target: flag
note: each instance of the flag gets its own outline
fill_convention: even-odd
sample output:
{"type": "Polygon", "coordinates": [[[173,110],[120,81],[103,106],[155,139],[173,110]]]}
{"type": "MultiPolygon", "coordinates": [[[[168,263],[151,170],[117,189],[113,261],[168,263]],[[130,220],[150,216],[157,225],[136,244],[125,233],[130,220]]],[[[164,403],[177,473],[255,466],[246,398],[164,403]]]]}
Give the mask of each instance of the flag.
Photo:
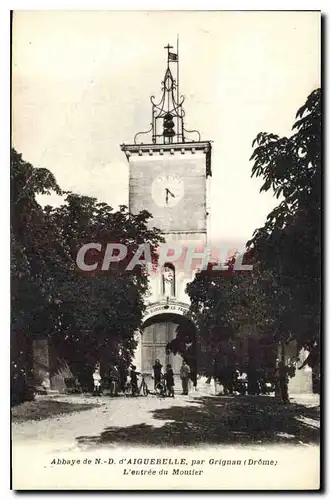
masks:
{"type": "Polygon", "coordinates": [[[178,60],[178,55],[174,53],[169,52],[168,55],[168,60],[173,62],[177,62],[178,60]]]}

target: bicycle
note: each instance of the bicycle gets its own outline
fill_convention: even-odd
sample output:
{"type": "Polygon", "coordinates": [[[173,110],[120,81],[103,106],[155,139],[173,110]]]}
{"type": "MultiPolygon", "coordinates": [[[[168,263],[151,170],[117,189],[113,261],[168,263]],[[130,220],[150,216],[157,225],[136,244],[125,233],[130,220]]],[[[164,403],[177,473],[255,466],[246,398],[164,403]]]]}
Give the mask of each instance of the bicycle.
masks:
{"type": "Polygon", "coordinates": [[[142,376],[142,380],[140,386],[138,390],[138,394],[139,396],[142,390],[144,396],[148,396],[149,392],[148,386],[145,380],[145,377],[143,373],[142,376]]]}
{"type": "Polygon", "coordinates": [[[161,381],[156,384],[155,387],[155,394],[161,397],[166,397],[167,395],[167,391],[165,382],[165,378],[166,377],[162,376],[161,381]]]}
{"type": "Polygon", "coordinates": [[[145,380],[145,376],[141,373],[142,378],[141,382],[139,386],[136,390],[133,389],[132,384],[131,382],[128,382],[125,387],[125,395],[128,396],[137,396],[141,395],[141,391],[143,396],[148,396],[149,392],[148,386],[145,380]]]}

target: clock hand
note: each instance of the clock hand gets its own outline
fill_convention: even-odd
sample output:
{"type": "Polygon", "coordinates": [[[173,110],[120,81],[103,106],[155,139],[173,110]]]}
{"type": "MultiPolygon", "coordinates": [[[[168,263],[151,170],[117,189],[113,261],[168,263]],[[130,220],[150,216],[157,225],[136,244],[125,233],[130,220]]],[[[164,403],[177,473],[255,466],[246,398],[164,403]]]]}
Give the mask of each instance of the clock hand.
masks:
{"type": "Polygon", "coordinates": [[[168,188],[168,192],[174,199],[175,197],[175,196],[168,188]]]}

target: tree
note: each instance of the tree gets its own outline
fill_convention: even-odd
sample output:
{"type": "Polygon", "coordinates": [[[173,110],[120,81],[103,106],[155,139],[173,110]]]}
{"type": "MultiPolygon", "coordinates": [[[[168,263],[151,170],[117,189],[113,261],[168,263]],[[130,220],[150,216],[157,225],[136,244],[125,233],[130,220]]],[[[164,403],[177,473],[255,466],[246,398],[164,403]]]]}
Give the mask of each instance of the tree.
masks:
{"type": "Polygon", "coordinates": [[[31,366],[31,339],[43,326],[43,330],[47,329],[48,324],[52,322],[50,311],[51,303],[50,296],[46,290],[49,284],[49,276],[47,272],[47,254],[46,250],[48,242],[45,232],[45,214],[35,198],[37,194],[49,194],[53,191],[61,195],[61,190],[52,174],[44,168],[36,169],[22,158],[13,148],[11,152],[11,296],[11,346],[12,388],[13,402],[18,402],[28,396],[27,379],[31,366]],[[44,321],[49,316],[48,322],[44,321]]]}
{"type": "MultiPolygon", "coordinates": [[[[294,338],[300,346],[310,350],[319,345],[320,316],[320,241],[321,219],[321,93],[319,88],[311,93],[304,105],[298,110],[293,128],[295,132],[289,138],[265,133],[258,134],[253,143],[255,148],[251,158],[253,162],[252,175],[263,178],[262,191],[273,190],[276,198],[281,198],[279,205],[268,215],[265,225],[255,231],[252,238],[247,244],[247,252],[254,271],[248,275],[229,272],[218,276],[210,272],[199,272],[187,287],[191,302],[190,313],[196,322],[198,339],[204,360],[201,370],[210,370],[211,363],[226,351],[231,342],[256,344],[252,354],[241,352],[237,355],[237,361],[242,367],[249,362],[266,371],[274,364],[276,353],[274,346],[294,338]]],[[[183,334],[179,330],[178,343],[183,334]]]]}
{"type": "Polygon", "coordinates": [[[108,273],[81,273],[76,263],[77,252],[84,243],[100,242],[105,250],[106,243],[117,242],[127,246],[131,255],[141,243],[149,244],[155,259],[155,248],[162,239],[157,229],[148,229],[146,224],[151,215],[145,211],[135,215],[129,213],[127,207],[123,206],[117,211],[93,198],[62,192],[53,175],[45,169],[38,169],[23,160],[14,149],[11,158],[11,201],[12,205],[11,224],[12,252],[11,264],[12,280],[12,333],[11,337],[13,378],[27,378],[31,367],[31,342],[39,337],[50,338],[59,356],[66,358],[73,372],[83,380],[98,359],[106,364],[116,360],[120,356],[127,365],[136,346],[134,334],[140,328],[144,309],[144,297],[148,291],[148,275],[144,266],[138,266],[129,273],[120,268],[108,273]],[[47,206],[43,209],[36,201],[36,194],[48,194],[53,191],[67,196],[59,208],[47,206]]]}
{"type": "Polygon", "coordinates": [[[254,162],[252,175],[262,178],[264,182],[260,191],[273,190],[277,198],[282,197],[282,201],[268,216],[264,227],[256,230],[248,245],[253,251],[262,268],[270,271],[279,291],[278,296],[281,307],[278,316],[277,330],[280,340],[291,337],[297,341],[299,346],[310,350],[314,345],[319,344],[320,326],[320,284],[321,250],[320,246],[321,230],[321,92],[319,88],[310,94],[306,102],[298,111],[296,115],[297,121],[293,124],[294,134],[289,138],[281,138],[272,134],[259,134],[253,143],[257,145],[251,158],[254,162]]]}
{"type": "Polygon", "coordinates": [[[211,271],[198,273],[193,281],[187,285],[187,292],[191,299],[190,313],[194,319],[197,327],[197,349],[199,372],[209,376],[213,376],[219,379],[224,386],[231,385],[236,368],[241,372],[261,372],[271,374],[275,360],[275,351],[272,340],[272,321],[268,312],[269,305],[267,299],[270,284],[268,279],[258,275],[258,270],[253,269],[253,274],[237,272],[230,266],[234,264],[229,262],[229,271],[221,274],[211,271]]]}
{"type": "Polygon", "coordinates": [[[120,243],[126,246],[130,255],[134,254],[141,243],[148,244],[155,251],[161,239],[160,232],[156,229],[148,229],[147,224],[150,214],[145,210],[136,215],[130,214],[126,206],[121,206],[119,211],[114,211],[111,207],[92,198],[69,194],[66,199],[65,204],[58,208],[47,207],[49,229],[55,232],[54,239],[61,241],[62,254],[66,256],[65,261],[56,272],[58,300],[60,304],[58,330],[58,350],[66,354],[71,353],[72,367],[77,374],[81,374],[87,366],[91,369],[98,360],[105,366],[122,358],[129,364],[136,345],[134,334],[141,326],[144,309],[144,298],[148,291],[148,270],[139,266],[130,272],[120,267],[103,272],[98,269],[94,272],[83,273],[77,268],[76,259],[77,252],[82,245],[92,242],[100,243],[104,250],[108,243],[120,243]]]}

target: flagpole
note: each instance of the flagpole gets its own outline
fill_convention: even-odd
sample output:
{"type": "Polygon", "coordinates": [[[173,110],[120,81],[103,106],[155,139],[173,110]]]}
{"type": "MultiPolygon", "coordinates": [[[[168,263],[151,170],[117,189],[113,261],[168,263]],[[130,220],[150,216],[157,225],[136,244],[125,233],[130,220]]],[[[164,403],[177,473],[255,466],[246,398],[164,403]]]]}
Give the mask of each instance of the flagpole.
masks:
{"type": "MultiPolygon", "coordinates": [[[[177,33],[177,107],[179,104],[179,36],[177,33]]],[[[177,126],[178,142],[180,138],[179,133],[179,119],[178,115],[179,111],[179,107],[177,110],[177,126]]],[[[183,136],[182,139],[183,141],[183,136]]]]}

